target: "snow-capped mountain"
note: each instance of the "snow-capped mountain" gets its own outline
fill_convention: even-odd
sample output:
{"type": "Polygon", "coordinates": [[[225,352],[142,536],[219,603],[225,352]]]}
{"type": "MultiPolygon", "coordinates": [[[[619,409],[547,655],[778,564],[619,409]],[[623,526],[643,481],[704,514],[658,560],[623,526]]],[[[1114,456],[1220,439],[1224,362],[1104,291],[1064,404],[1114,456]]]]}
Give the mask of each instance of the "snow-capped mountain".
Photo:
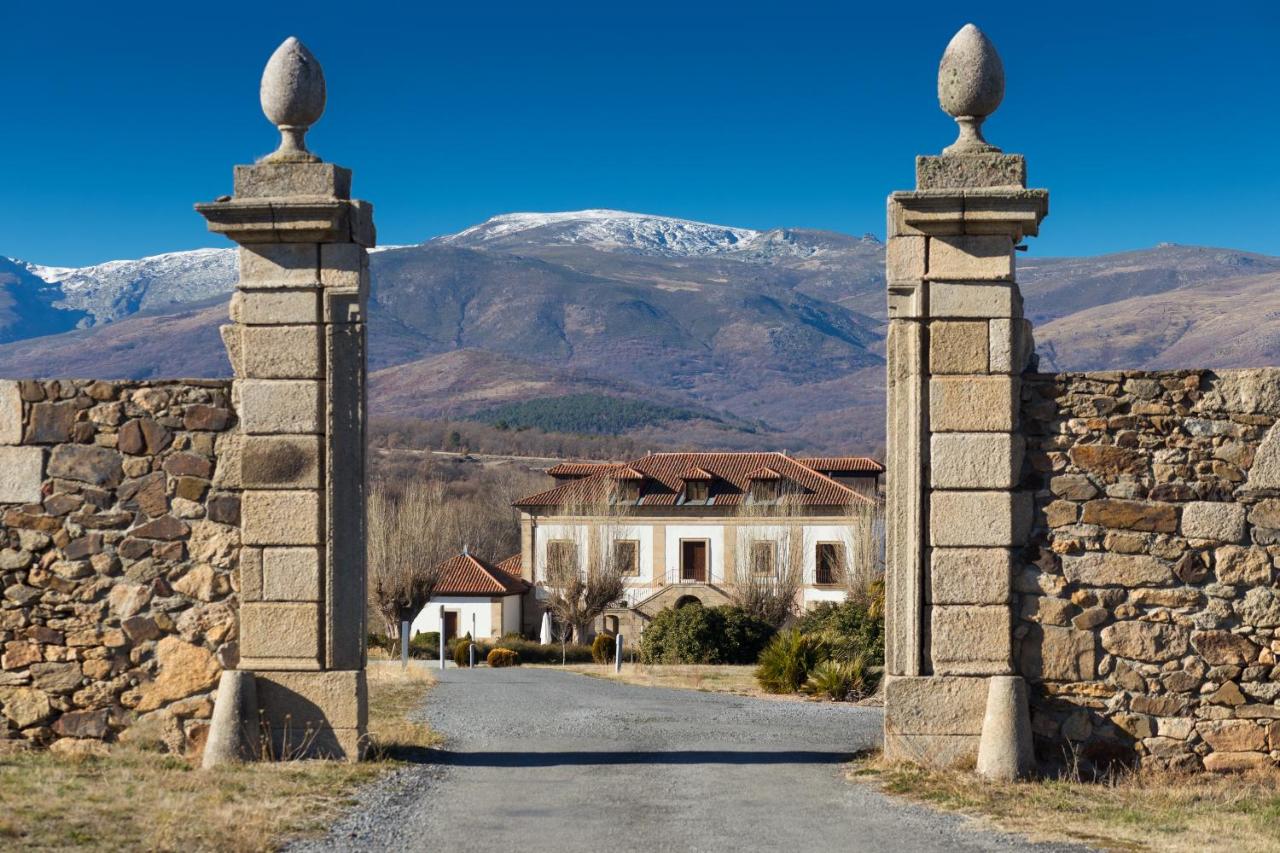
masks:
{"type": "Polygon", "coordinates": [[[807,257],[822,253],[826,246],[808,237],[816,232],[775,229],[764,231],[706,223],[678,218],[604,209],[593,209],[571,212],[502,214],[455,234],[438,238],[438,242],[454,246],[509,251],[556,246],[583,246],[603,251],[674,258],[724,256],[747,261],[760,261],[778,257],[807,257]]]}
{"type": "MultiPolygon", "coordinates": [[[[828,232],[787,229],[758,230],[613,210],[585,210],[566,212],[505,214],[423,245],[501,254],[546,255],[572,250],[625,263],[625,257],[682,260],[730,261],[766,265],[813,262],[842,269],[850,253],[878,261],[881,243],[869,235],[859,239],[828,232]]],[[[0,342],[113,322],[143,311],[164,310],[221,296],[232,291],[237,276],[234,248],[173,252],[132,260],[116,260],[79,268],[49,266],[14,258],[0,258],[0,342]]],[[[386,246],[374,250],[377,254],[415,247],[386,246]]]]}
{"type": "Polygon", "coordinates": [[[52,267],[10,259],[31,275],[58,289],[61,294],[50,303],[54,309],[84,312],[84,316],[78,324],[82,327],[113,321],[143,310],[199,301],[230,292],[237,276],[235,249],[204,249],[167,253],[134,260],[117,260],[80,268],[52,267]]]}

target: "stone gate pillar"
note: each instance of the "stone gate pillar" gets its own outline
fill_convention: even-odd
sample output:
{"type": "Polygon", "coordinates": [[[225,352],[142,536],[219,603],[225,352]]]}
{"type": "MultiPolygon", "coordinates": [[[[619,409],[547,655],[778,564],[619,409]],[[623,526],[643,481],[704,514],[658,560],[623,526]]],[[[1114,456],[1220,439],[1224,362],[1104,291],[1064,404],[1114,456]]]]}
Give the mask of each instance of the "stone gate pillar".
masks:
{"type": "Polygon", "coordinates": [[[960,125],[959,139],[939,156],[917,157],[915,191],[893,193],[888,202],[887,276],[890,326],[887,345],[888,401],[887,543],[888,605],[885,718],[885,756],[932,765],[973,764],[981,744],[988,767],[993,756],[1020,772],[1031,755],[1024,686],[1013,675],[1010,582],[1018,547],[1025,544],[1031,517],[1030,494],[1018,490],[1024,446],[1018,428],[1020,376],[1034,349],[1015,278],[1014,249],[1024,236],[1034,235],[1047,211],[1047,191],[1025,189],[1025,160],[984,142],[981,121],[995,110],[1003,97],[1003,68],[994,47],[976,27],[967,24],[948,45],[939,69],[939,103],[960,125]]]}
{"type": "Polygon", "coordinates": [[[320,64],[300,42],[290,37],[271,56],[260,84],[263,111],[282,133],[280,148],[255,164],[234,167],[234,196],[195,206],[213,230],[239,243],[240,278],[223,334],[235,375],[233,392],[241,426],[239,462],[242,503],[240,670],[253,672],[262,727],[269,727],[277,751],[358,757],[366,724],[365,639],[365,326],[368,285],[367,251],[375,242],[371,205],[350,198],[350,170],[324,162],[306,149],[304,134],[323,112],[326,88],[320,64]]]}

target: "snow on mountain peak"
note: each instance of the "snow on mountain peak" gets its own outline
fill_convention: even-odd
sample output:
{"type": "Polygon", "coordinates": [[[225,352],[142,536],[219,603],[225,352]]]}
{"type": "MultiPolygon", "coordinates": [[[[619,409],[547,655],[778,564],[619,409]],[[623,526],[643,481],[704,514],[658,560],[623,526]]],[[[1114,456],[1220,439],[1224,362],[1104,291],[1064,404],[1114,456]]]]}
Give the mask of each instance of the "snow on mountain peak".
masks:
{"type": "Polygon", "coordinates": [[[439,238],[443,243],[465,246],[484,246],[500,242],[509,247],[530,244],[588,245],[603,250],[667,256],[697,256],[739,251],[747,248],[761,236],[762,232],[677,218],[604,209],[592,209],[579,211],[542,213],[515,213],[499,215],[455,234],[439,238]]]}

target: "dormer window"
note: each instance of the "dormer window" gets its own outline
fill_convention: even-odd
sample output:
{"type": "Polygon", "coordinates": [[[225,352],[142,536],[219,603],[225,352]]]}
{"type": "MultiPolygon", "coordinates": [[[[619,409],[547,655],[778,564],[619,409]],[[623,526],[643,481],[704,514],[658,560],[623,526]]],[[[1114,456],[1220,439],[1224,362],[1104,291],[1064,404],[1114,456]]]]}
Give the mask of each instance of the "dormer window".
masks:
{"type": "Polygon", "coordinates": [[[754,503],[765,503],[777,501],[781,492],[781,475],[769,468],[763,467],[748,473],[750,499],[754,503]]]}
{"type": "Polygon", "coordinates": [[[705,503],[709,501],[710,495],[710,487],[714,477],[711,473],[702,468],[694,466],[685,471],[680,477],[684,482],[684,503],[705,503]]]}
{"type": "Polygon", "coordinates": [[[644,474],[629,466],[625,466],[615,471],[610,475],[616,484],[613,493],[613,499],[616,504],[633,504],[639,501],[645,478],[644,474]]]}

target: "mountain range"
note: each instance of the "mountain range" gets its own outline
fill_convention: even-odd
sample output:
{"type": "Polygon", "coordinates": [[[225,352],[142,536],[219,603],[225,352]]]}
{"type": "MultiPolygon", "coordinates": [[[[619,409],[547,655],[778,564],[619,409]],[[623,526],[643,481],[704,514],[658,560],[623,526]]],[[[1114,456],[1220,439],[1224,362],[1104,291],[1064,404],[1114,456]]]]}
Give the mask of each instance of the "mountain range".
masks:
{"type": "MultiPolygon", "coordinates": [[[[370,387],[372,415],[465,418],[506,403],[587,394],[654,403],[658,411],[682,410],[685,419],[642,429],[653,445],[788,449],[810,452],[877,452],[883,441],[884,246],[876,238],[805,229],[757,230],[607,210],[504,215],[418,245],[379,249],[371,256],[370,387]]],[[[1089,258],[1021,258],[1019,276],[1044,369],[1256,366],[1280,361],[1280,258],[1229,250],[1165,244],[1150,249],[1089,258]]],[[[0,376],[201,377],[230,375],[218,332],[235,279],[234,249],[204,249],[68,269],[0,257],[0,376]]]]}

